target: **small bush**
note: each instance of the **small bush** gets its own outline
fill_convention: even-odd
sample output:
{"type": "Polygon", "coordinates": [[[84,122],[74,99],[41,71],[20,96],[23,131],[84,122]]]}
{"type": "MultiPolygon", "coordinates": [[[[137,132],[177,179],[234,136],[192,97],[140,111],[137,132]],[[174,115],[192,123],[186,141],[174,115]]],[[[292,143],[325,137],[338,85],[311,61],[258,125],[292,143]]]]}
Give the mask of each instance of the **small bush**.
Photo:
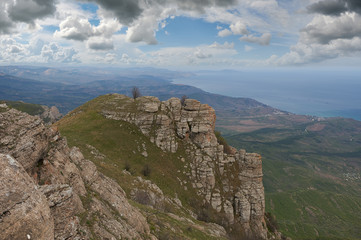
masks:
{"type": "Polygon", "coordinates": [[[147,163],[143,168],[142,172],[143,176],[148,177],[149,177],[151,173],[151,169],[147,163]]]}
{"type": "Polygon", "coordinates": [[[141,95],[140,91],[138,87],[133,87],[132,90],[132,95],[133,99],[135,99],[139,97],[141,97],[141,95]]]}
{"type": "Polygon", "coordinates": [[[277,222],[275,216],[269,212],[266,212],[265,214],[265,218],[268,230],[273,233],[277,231],[278,231],[279,227],[277,222]]]}
{"type": "Polygon", "coordinates": [[[217,141],[219,144],[224,146],[224,150],[223,148],[224,153],[229,154],[233,153],[232,152],[232,149],[228,144],[226,140],[224,138],[219,131],[215,131],[215,136],[216,134],[217,141]]]}
{"type": "Polygon", "coordinates": [[[130,162],[126,162],[124,168],[126,171],[130,172],[131,168],[130,164],[128,163],[130,162]]]}
{"type": "Polygon", "coordinates": [[[185,95],[183,95],[180,100],[181,100],[181,105],[184,106],[185,106],[185,101],[188,97],[185,95]]]}

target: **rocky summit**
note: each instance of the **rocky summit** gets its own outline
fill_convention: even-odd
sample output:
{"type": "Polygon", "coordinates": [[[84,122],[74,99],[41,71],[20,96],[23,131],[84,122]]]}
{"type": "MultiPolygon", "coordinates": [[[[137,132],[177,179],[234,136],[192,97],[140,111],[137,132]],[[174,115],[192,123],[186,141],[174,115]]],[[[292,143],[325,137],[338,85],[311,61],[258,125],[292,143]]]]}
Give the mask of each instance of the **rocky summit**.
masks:
{"type": "Polygon", "coordinates": [[[268,231],[265,221],[265,203],[262,179],[262,161],[260,155],[230,148],[226,152],[214,133],[216,115],[212,107],[188,98],[183,102],[175,97],[163,102],[154,97],[142,97],[134,99],[118,94],[110,94],[97,98],[74,110],[53,126],[46,126],[38,116],[32,116],[4,105],[0,105],[0,225],[1,239],[230,239],[273,239],[281,237],[268,231]],[[62,137],[59,131],[68,138],[62,137]]]}

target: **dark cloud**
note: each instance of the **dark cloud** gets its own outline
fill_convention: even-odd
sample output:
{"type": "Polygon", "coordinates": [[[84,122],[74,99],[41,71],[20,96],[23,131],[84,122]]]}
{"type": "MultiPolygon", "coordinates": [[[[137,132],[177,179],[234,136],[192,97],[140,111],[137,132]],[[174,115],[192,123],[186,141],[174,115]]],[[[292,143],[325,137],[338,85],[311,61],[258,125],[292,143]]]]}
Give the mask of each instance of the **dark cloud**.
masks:
{"type": "MultiPolygon", "coordinates": [[[[105,9],[111,12],[116,16],[120,23],[128,25],[138,18],[142,13],[146,9],[143,9],[145,6],[141,5],[140,0],[85,0],[83,1],[94,2],[98,4],[105,9]]],[[[225,7],[237,4],[237,0],[150,0],[146,1],[146,5],[150,8],[155,5],[162,6],[171,6],[171,5],[179,7],[181,10],[192,11],[204,12],[207,7],[217,6],[221,7],[225,7]]]]}
{"type": "Polygon", "coordinates": [[[10,3],[8,11],[9,17],[12,20],[16,22],[23,22],[31,24],[35,23],[34,22],[34,20],[42,18],[46,16],[51,15],[55,12],[56,8],[55,3],[56,5],[56,0],[17,0],[17,1],[10,3]]]}
{"type": "Polygon", "coordinates": [[[4,17],[4,14],[3,16],[1,11],[0,13],[0,34],[7,34],[11,33],[11,30],[14,26],[14,24],[10,21],[4,17]]]}
{"type": "Polygon", "coordinates": [[[184,10],[193,11],[204,12],[205,10],[205,8],[214,6],[225,7],[231,6],[236,4],[237,2],[237,0],[175,0],[175,1],[180,8],[180,9],[184,10]]]}
{"type": "Polygon", "coordinates": [[[352,11],[357,12],[361,14],[361,1],[359,0],[347,0],[346,3],[347,1],[347,6],[350,11],[352,11]]]}
{"type": "Polygon", "coordinates": [[[311,13],[318,13],[326,15],[334,15],[336,16],[348,11],[349,12],[356,12],[360,14],[361,14],[361,0],[325,0],[312,4],[306,8],[310,14],[311,13]]]}
{"type": "Polygon", "coordinates": [[[333,21],[328,21],[323,18],[315,18],[311,23],[301,30],[301,38],[305,43],[310,44],[316,43],[317,44],[327,45],[332,41],[346,39],[350,40],[356,38],[361,38],[361,16],[359,15],[352,16],[344,14],[339,17],[331,19],[333,21]]]}
{"type": "Polygon", "coordinates": [[[0,1],[0,34],[7,34],[11,32],[11,29],[14,25],[10,19],[8,18],[7,13],[6,5],[7,3],[3,1],[0,1]]]}
{"type": "Polygon", "coordinates": [[[128,24],[135,20],[135,19],[139,17],[143,10],[141,8],[139,2],[139,0],[87,0],[85,1],[91,2],[95,2],[105,9],[112,12],[117,18],[120,23],[124,24],[128,24]]]}
{"type": "Polygon", "coordinates": [[[307,7],[308,11],[311,13],[319,13],[327,15],[338,15],[342,13],[343,12],[347,11],[347,8],[344,2],[342,1],[331,1],[327,0],[329,1],[321,1],[313,4],[307,7]]]}

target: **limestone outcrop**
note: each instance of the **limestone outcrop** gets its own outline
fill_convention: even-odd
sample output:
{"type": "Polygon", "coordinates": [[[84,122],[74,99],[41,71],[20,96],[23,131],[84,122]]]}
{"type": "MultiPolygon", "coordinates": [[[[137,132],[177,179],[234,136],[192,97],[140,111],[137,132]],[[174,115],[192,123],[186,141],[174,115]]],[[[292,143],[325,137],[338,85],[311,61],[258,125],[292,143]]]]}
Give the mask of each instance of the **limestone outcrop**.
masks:
{"type": "Polygon", "coordinates": [[[196,100],[186,99],[183,104],[176,97],[163,102],[154,97],[142,97],[135,100],[123,95],[114,94],[111,101],[102,106],[102,113],[106,118],[125,121],[134,124],[159,147],[164,151],[177,152],[180,142],[186,145],[183,173],[187,176],[193,187],[204,200],[209,205],[220,214],[224,214],[228,220],[229,224],[240,224],[247,235],[263,239],[267,239],[267,231],[264,219],[265,205],[264,190],[262,180],[262,162],[260,154],[248,153],[244,150],[234,150],[230,155],[224,152],[224,146],[218,143],[214,132],[216,116],[213,108],[196,100]]]}
{"type": "MultiPolygon", "coordinates": [[[[57,128],[46,126],[39,116],[32,116],[9,108],[5,105],[0,105],[0,166],[2,170],[0,177],[0,229],[3,233],[0,239],[157,239],[153,234],[161,233],[164,227],[177,234],[172,225],[158,219],[172,219],[180,226],[190,225],[181,231],[201,231],[217,239],[225,239],[229,233],[225,229],[239,228],[244,235],[256,239],[267,239],[267,231],[264,216],[265,207],[261,155],[234,149],[225,153],[224,146],[219,144],[214,132],[216,116],[214,109],[195,100],[187,99],[182,103],[178,98],[172,98],[163,102],[154,97],[140,97],[135,100],[123,95],[113,94],[106,97],[107,101],[98,103],[101,115],[108,119],[128,122],[138,127],[160,153],[168,152],[178,157],[169,161],[179,161],[181,168],[176,169],[183,179],[177,178],[181,187],[185,191],[192,189],[199,208],[211,208],[216,215],[222,217],[222,226],[212,223],[201,223],[195,218],[201,219],[200,213],[184,207],[176,195],[171,197],[165,194],[156,184],[139,176],[133,176],[124,170],[125,175],[129,174],[130,183],[133,188],[126,194],[117,182],[98,171],[96,165],[85,158],[77,147],[69,148],[66,139],[60,135],[57,128]],[[144,205],[144,208],[136,207],[129,199],[144,205]],[[163,210],[170,207],[175,212],[168,212],[163,210]],[[176,215],[180,211],[187,214],[176,215]],[[159,213],[162,217],[152,213],[159,213]]],[[[108,157],[94,147],[85,143],[86,149],[100,161],[105,161],[108,157]]],[[[144,158],[149,157],[144,143],[138,150],[144,158]]]]}
{"type": "Polygon", "coordinates": [[[95,239],[115,239],[126,238],[131,239],[152,238],[146,219],[136,208],[129,204],[126,195],[117,183],[100,173],[92,162],[85,159],[80,151],[76,148],[69,149],[66,140],[61,137],[57,129],[46,127],[41,119],[2,105],[0,109],[0,228],[1,235],[0,239],[95,239]],[[91,229],[86,225],[90,220],[95,222],[91,229]]]}
{"type": "Polygon", "coordinates": [[[59,111],[57,107],[55,106],[51,106],[50,108],[47,106],[42,106],[44,110],[44,111],[40,116],[40,118],[44,120],[46,122],[50,123],[54,123],[60,119],[61,119],[62,115],[59,111]]]}

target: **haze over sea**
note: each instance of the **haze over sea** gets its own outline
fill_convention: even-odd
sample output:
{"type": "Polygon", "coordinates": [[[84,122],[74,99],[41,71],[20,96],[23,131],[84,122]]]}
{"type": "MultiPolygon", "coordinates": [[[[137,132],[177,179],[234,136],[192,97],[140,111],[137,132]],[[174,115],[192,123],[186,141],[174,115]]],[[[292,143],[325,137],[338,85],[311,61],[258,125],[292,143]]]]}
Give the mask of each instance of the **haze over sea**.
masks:
{"type": "Polygon", "coordinates": [[[185,84],[195,86],[209,92],[236,97],[246,97],[255,99],[270,106],[298,114],[312,115],[316,116],[331,117],[339,116],[361,120],[361,71],[356,71],[340,70],[339,69],[326,71],[318,70],[307,71],[295,70],[283,70],[243,71],[241,72],[229,70],[217,71],[201,71],[192,76],[172,81],[177,84],[185,84]]]}

